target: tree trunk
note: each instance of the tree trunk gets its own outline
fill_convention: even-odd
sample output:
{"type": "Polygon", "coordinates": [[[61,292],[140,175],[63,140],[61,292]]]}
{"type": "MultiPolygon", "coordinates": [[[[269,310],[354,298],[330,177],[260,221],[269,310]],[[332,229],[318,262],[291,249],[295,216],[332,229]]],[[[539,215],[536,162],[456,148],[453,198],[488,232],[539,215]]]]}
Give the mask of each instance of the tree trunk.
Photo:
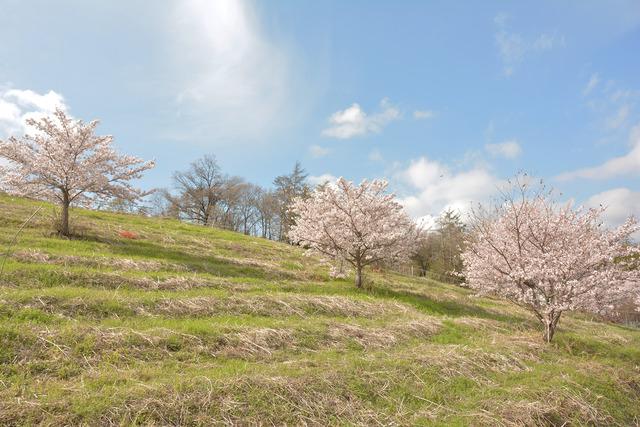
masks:
{"type": "Polygon", "coordinates": [[[69,211],[70,201],[68,192],[64,191],[63,194],[62,208],[61,217],[60,229],[59,231],[62,236],[68,237],[70,236],[69,225],[69,211]]]}
{"type": "Polygon", "coordinates": [[[546,343],[550,343],[554,336],[557,325],[559,322],[562,312],[550,312],[544,320],[545,329],[543,334],[543,338],[546,343]]]}
{"type": "Polygon", "coordinates": [[[362,268],[361,266],[357,266],[356,268],[355,283],[357,288],[362,288],[363,285],[362,268]]]}

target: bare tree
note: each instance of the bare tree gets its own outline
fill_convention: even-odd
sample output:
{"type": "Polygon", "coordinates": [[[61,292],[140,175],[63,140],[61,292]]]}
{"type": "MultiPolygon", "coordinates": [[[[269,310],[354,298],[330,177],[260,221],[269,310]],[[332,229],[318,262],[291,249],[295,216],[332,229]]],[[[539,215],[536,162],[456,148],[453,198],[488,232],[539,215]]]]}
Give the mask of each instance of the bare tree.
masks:
{"type": "Polygon", "coordinates": [[[261,197],[262,189],[257,185],[249,183],[244,183],[240,189],[240,194],[238,202],[237,210],[239,230],[246,235],[255,234],[255,230],[256,226],[260,220],[260,213],[258,209],[259,199],[261,197]]]}
{"type": "Polygon", "coordinates": [[[187,170],[174,173],[173,178],[174,184],[177,191],[177,196],[169,192],[163,193],[175,211],[179,212],[180,217],[204,225],[209,225],[214,217],[214,211],[223,196],[225,181],[214,155],[207,155],[191,163],[187,170]]]}
{"type": "Polygon", "coordinates": [[[171,196],[167,189],[159,189],[145,199],[146,210],[147,214],[154,217],[179,218],[179,213],[175,205],[170,202],[171,196]]]}
{"type": "Polygon", "coordinates": [[[243,189],[246,183],[242,178],[235,176],[223,178],[222,190],[220,202],[216,210],[214,224],[220,227],[236,231],[238,230],[238,221],[237,212],[241,199],[243,189]]]}
{"type": "Polygon", "coordinates": [[[307,175],[298,162],[290,174],[275,177],[273,190],[266,190],[239,177],[224,175],[214,156],[206,156],[192,163],[188,169],[174,174],[174,191],[164,190],[160,192],[165,201],[161,203],[157,198],[153,203],[153,212],[174,217],[204,225],[215,226],[271,239],[286,240],[288,231],[296,219],[290,209],[295,198],[308,196],[309,188],[306,182],[307,175]]]}
{"type": "Polygon", "coordinates": [[[262,189],[256,201],[256,208],[258,213],[260,230],[262,238],[275,239],[280,236],[279,228],[280,230],[279,215],[280,207],[278,199],[274,191],[262,189]]]}

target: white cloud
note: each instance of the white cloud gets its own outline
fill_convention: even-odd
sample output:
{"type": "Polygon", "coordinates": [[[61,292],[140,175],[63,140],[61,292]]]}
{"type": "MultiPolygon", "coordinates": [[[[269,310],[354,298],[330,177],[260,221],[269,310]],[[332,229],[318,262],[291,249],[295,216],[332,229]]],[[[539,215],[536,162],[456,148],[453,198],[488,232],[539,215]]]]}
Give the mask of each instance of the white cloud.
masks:
{"type": "Polygon", "coordinates": [[[583,91],[583,95],[586,96],[590,94],[596,87],[599,83],[600,82],[600,78],[598,74],[594,72],[590,78],[588,82],[583,91]]]}
{"type": "Polygon", "coordinates": [[[564,47],[566,43],[565,42],[564,36],[559,36],[555,33],[552,34],[548,33],[542,33],[535,39],[531,45],[531,48],[535,51],[543,51],[550,50],[556,47],[564,47]]]}
{"type": "Polygon", "coordinates": [[[437,229],[437,221],[440,216],[429,215],[425,215],[414,219],[416,223],[423,231],[433,230],[437,229]]]}
{"type": "Polygon", "coordinates": [[[628,117],[629,117],[630,109],[629,105],[626,104],[619,107],[615,114],[606,119],[605,124],[607,128],[613,130],[618,129],[624,125],[628,117]]]}
{"type": "Polygon", "coordinates": [[[313,145],[309,147],[309,151],[312,156],[316,158],[318,158],[326,156],[330,151],[329,149],[318,145],[313,145]]]}
{"type": "Polygon", "coordinates": [[[435,113],[431,110],[417,110],[413,112],[413,115],[414,119],[419,120],[430,119],[434,117],[435,113]]]}
{"type": "Polygon", "coordinates": [[[216,133],[220,136],[256,138],[284,123],[279,118],[287,116],[291,91],[290,57],[284,49],[265,36],[250,5],[245,0],[185,0],[177,3],[171,18],[170,29],[173,60],[169,65],[175,67],[178,113],[186,119],[194,119],[194,132],[197,126],[207,126],[200,132],[216,133]]]}
{"type": "Polygon", "coordinates": [[[495,37],[499,52],[504,64],[504,73],[508,76],[513,75],[515,64],[521,62],[527,49],[525,42],[519,34],[509,33],[503,30],[497,33],[495,37]]]}
{"type": "Polygon", "coordinates": [[[610,159],[598,166],[562,173],[557,178],[558,180],[565,181],[578,178],[593,179],[607,179],[620,176],[640,176],[640,123],[630,131],[630,139],[631,150],[625,155],[610,159]]]}
{"type": "Polygon", "coordinates": [[[10,89],[4,89],[0,86],[0,138],[23,134],[27,129],[26,120],[30,118],[37,119],[52,114],[57,107],[67,110],[63,96],[53,91],[42,94],[30,90],[10,89]]]}
{"type": "Polygon", "coordinates": [[[486,128],[485,129],[484,134],[485,138],[489,141],[493,139],[495,134],[496,128],[495,124],[493,120],[490,120],[486,128]]]}
{"type": "Polygon", "coordinates": [[[376,162],[380,162],[384,160],[384,158],[382,154],[379,149],[375,148],[369,153],[368,157],[370,161],[376,162]]]}
{"type": "Polygon", "coordinates": [[[22,128],[21,109],[15,104],[4,99],[0,96],[0,128],[3,134],[10,134],[22,128]]]}
{"type": "Polygon", "coordinates": [[[363,111],[359,104],[355,103],[346,109],[333,113],[329,119],[330,127],[321,132],[325,136],[341,139],[347,139],[358,136],[362,136],[371,133],[379,133],[386,125],[395,120],[399,119],[401,115],[399,109],[390,103],[389,99],[385,98],[380,102],[380,112],[369,115],[363,111]]]}
{"type": "Polygon", "coordinates": [[[462,171],[453,171],[447,166],[439,162],[430,160],[426,157],[422,157],[412,161],[407,167],[396,174],[396,178],[409,186],[408,195],[399,199],[411,215],[417,218],[422,218],[426,221],[431,217],[438,216],[443,210],[451,208],[467,213],[473,202],[481,202],[486,201],[495,194],[501,181],[490,173],[487,169],[478,166],[462,171]]]}
{"type": "Polygon", "coordinates": [[[503,63],[503,71],[506,76],[511,76],[515,71],[516,66],[523,61],[526,55],[530,53],[539,53],[551,50],[557,47],[563,47],[566,45],[564,36],[553,33],[542,33],[531,39],[526,38],[520,34],[507,29],[507,23],[509,16],[503,13],[499,13],[494,19],[494,23],[498,26],[498,30],[495,35],[495,41],[498,51],[503,63]]]}
{"type": "Polygon", "coordinates": [[[637,122],[638,115],[634,108],[640,98],[640,91],[629,89],[621,86],[614,80],[602,78],[599,74],[593,74],[582,92],[584,96],[589,95],[585,105],[588,107],[593,116],[595,126],[600,133],[598,136],[599,143],[604,143],[617,142],[629,131],[633,124],[637,122]]]}
{"type": "Polygon", "coordinates": [[[339,179],[335,176],[329,173],[324,173],[324,174],[317,176],[308,176],[307,181],[313,186],[319,185],[327,183],[334,183],[339,179]]]}
{"type": "Polygon", "coordinates": [[[485,145],[485,150],[490,154],[495,157],[501,157],[509,159],[513,159],[517,157],[521,154],[522,150],[520,144],[515,140],[511,140],[501,143],[490,143],[485,145]]]}
{"type": "Polygon", "coordinates": [[[610,101],[615,103],[619,101],[637,97],[640,95],[640,92],[631,90],[627,90],[619,89],[614,92],[609,97],[610,101]]]}
{"type": "Polygon", "coordinates": [[[507,13],[503,12],[499,12],[494,18],[494,23],[498,25],[499,26],[505,26],[510,16],[507,13]]]}
{"type": "MultiPolygon", "coordinates": [[[[640,192],[636,192],[626,188],[617,188],[599,193],[592,196],[586,201],[585,206],[590,207],[597,207],[602,206],[606,208],[602,218],[609,227],[613,227],[618,226],[624,222],[630,215],[640,219],[640,192]]],[[[640,239],[640,232],[633,237],[640,239]]]]}

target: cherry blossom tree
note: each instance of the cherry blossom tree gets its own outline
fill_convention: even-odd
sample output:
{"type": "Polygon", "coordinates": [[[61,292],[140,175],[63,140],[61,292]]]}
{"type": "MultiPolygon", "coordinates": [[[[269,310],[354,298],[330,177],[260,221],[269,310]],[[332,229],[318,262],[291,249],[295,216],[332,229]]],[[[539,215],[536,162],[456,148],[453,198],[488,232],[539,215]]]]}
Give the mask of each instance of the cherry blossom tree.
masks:
{"type": "Polygon", "coordinates": [[[415,224],[405,213],[401,205],[395,201],[394,195],[386,194],[387,182],[380,180],[364,181],[358,186],[340,177],[335,184],[320,185],[307,199],[299,198],[293,203],[292,212],[297,218],[290,231],[292,241],[308,248],[311,253],[318,253],[337,262],[345,261],[355,269],[355,283],[360,289],[363,285],[363,270],[366,266],[383,261],[392,262],[406,259],[411,255],[417,232],[415,224]]]}
{"type": "Polygon", "coordinates": [[[468,285],[480,293],[497,295],[531,311],[544,326],[543,340],[550,343],[563,313],[570,310],[581,310],[598,313],[614,310],[618,301],[633,299],[639,294],[640,272],[632,261],[640,252],[638,247],[630,243],[630,236],[639,229],[633,217],[615,230],[604,229],[600,219],[604,208],[587,210],[574,208],[569,204],[561,205],[555,201],[550,191],[546,190],[543,184],[532,186],[523,175],[513,181],[509,190],[503,193],[503,200],[491,209],[478,209],[474,213],[466,249],[463,254],[464,272],[468,285]]]}
{"type": "Polygon", "coordinates": [[[57,202],[61,204],[60,235],[69,236],[69,208],[71,204],[82,204],[87,205],[98,199],[117,198],[121,200],[134,200],[149,194],[131,186],[129,180],[140,178],[143,172],[155,166],[153,161],[145,162],[136,157],[118,154],[111,146],[113,140],[112,136],[98,136],[94,133],[99,121],[85,122],[70,117],[59,107],[52,117],[45,117],[38,120],[32,119],[26,120],[31,130],[20,139],[12,137],[5,141],[0,141],[0,158],[8,159],[8,164],[0,168],[0,180],[5,191],[15,194],[41,198],[57,202]]]}

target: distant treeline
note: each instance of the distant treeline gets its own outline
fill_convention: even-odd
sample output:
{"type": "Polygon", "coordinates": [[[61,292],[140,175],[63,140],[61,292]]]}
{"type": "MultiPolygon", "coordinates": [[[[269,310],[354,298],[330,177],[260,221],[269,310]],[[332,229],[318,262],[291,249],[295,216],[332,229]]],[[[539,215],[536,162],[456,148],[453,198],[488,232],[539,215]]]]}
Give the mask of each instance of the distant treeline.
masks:
{"type": "Polygon", "coordinates": [[[173,188],[158,189],[142,202],[133,202],[115,199],[97,208],[115,211],[137,213],[153,216],[169,217],[205,226],[213,226],[273,240],[287,241],[287,233],[293,223],[293,219],[287,210],[294,199],[309,193],[310,187],[307,181],[308,175],[298,162],[291,172],[275,177],[272,188],[265,188],[237,176],[224,174],[214,155],[207,155],[193,162],[186,170],[173,172],[173,188]]]}

